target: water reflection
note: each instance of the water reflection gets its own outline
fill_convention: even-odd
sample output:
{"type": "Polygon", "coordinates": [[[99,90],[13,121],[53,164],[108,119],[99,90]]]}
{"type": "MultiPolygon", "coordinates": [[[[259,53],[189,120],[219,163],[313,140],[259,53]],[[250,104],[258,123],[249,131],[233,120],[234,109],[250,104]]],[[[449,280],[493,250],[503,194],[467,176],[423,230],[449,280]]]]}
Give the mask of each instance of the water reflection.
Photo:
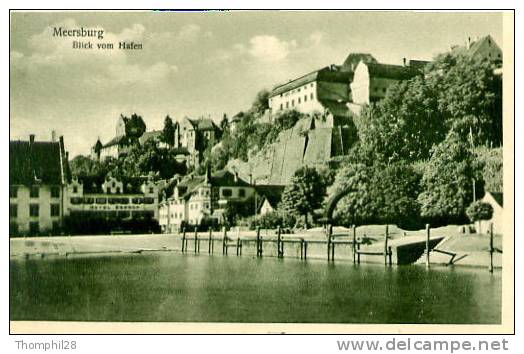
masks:
{"type": "Polygon", "coordinates": [[[501,323],[501,273],[491,274],[484,269],[434,268],[428,270],[419,266],[404,266],[388,268],[378,265],[366,265],[356,266],[351,263],[304,262],[288,259],[186,255],[167,253],[163,254],[115,256],[65,259],[15,260],[10,261],[10,311],[12,320],[138,321],[245,322],[365,323],[501,323]]]}

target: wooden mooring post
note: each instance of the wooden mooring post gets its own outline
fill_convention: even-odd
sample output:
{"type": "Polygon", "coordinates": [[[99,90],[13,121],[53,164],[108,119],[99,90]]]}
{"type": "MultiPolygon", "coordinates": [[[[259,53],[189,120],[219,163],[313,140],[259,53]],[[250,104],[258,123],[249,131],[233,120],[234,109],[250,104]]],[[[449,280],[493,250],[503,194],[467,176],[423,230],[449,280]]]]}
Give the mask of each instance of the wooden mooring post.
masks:
{"type": "Polygon", "coordinates": [[[390,245],[388,248],[388,252],[389,266],[393,265],[392,264],[392,249],[390,245]]]}
{"type": "Polygon", "coordinates": [[[386,266],[388,263],[388,243],[389,233],[389,229],[388,225],[386,225],[385,232],[384,249],[384,262],[386,266]]]}
{"type": "Polygon", "coordinates": [[[223,254],[226,255],[227,255],[227,231],[226,226],[223,226],[223,240],[222,244],[223,248],[223,254]]]}
{"type": "Polygon", "coordinates": [[[183,227],[182,230],[182,240],[181,251],[184,252],[185,252],[186,248],[186,244],[185,246],[186,240],[186,234],[185,227],[183,227]]]}
{"type": "Polygon", "coordinates": [[[354,263],[356,263],[356,229],[356,225],[352,225],[352,234],[353,232],[352,244],[353,262],[354,263]]]}
{"type": "Polygon", "coordinates": [[[257,257],[262,257],[263,252],[261,235],[260,232],[260,228],[261,227],[257,226],[256,231],[256,241],[257,253],[257,257]]]}
{"type": "Polygon", "coordinates": [[[199,249],[198,234],[198,230],[197,226],[195,226],[194,231],[194,253],[199,253],[199,249]]]}
{"type": "Polygon", "coordinates": [[[331,255],[332,255],[332,251],[331,248],[333,247],[332,244],[332,226],[331,224],[327,224],[326,227],[327,245],[327,259],[328,261],[332,260],[331,255]]]}
{"type": "Polygon", "coordinates": [[[426,255],[426,268],[429,268],[430,266],[430,224],[426,224],[426,243],[425,247],[426,255]]]}
{"type": "Polygon", "coordinates": [[[360,251],[359,253],[360,247],[360,243],[357,243],[357,252],[356,250],[357,256],[357,264],[360,264],[360,251]]]}
{"type": "Polygon", "coordinates": [[[208,254],[212,254],[213,248],[212,232],[212,228],[210,226],[209,230],[208,241],[208,254]]]}
{"type": "Polygon", "coordinates": [[[491,272],[492,273],[494,268],[493,263],[494,244],[493,225],[493,223],[490,223],[490,236],[489,249],[490,257],[489,272],[491,272]]]}
{"type": "Polygon", "coordinates": [[[284,253],[281,247],[282,247],[282,229],[279,224],[277,231],[277,256],[278,258],[282,258],[284,255],[284,253]]]}

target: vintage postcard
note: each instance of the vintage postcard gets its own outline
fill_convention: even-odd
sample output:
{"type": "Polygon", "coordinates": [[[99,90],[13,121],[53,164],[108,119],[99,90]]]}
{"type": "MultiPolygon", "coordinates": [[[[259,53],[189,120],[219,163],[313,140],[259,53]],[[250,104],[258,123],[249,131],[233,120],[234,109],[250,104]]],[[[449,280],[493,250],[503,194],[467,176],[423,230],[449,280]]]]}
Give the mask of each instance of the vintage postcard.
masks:
{"type": "Polygon", "coordinates": [[[512,11],[384,11],[10,11],[9,274],[10,333],[514,333],[514,24],[512,11]]]}

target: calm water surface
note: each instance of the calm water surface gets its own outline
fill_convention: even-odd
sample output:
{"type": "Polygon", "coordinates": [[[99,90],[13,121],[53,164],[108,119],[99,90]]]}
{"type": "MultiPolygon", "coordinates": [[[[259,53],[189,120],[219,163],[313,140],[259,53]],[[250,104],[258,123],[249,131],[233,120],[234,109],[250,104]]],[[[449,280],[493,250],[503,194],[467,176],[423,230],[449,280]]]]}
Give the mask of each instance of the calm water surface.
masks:
{"type": "Polygon", "coordinates": [[[303,262],[291,259],[181,255],[176,253],[156,254],[10,261],[10,320],[144,321],[241,322],[391,323],[501,323],[501,273],[491,274],[484,269],[468,269],[437,267],[428,270],[416,265],[387,268],[377,265],[365,265],[355,266],[351,263],[303,262]]]}

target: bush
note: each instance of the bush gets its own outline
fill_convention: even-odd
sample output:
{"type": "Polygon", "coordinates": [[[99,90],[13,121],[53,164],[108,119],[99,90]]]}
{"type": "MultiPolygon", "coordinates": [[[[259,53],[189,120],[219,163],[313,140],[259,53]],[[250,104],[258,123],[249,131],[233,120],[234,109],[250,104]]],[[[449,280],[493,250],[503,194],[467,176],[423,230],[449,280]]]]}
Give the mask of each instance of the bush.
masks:
{"type": "Polygon", "coordinates": [[[471,222],[491,219],[493,213],[493,209],[491,205],[487,203],[480,201],[475,201],[468,206],[466,213],[471,222]]]}

